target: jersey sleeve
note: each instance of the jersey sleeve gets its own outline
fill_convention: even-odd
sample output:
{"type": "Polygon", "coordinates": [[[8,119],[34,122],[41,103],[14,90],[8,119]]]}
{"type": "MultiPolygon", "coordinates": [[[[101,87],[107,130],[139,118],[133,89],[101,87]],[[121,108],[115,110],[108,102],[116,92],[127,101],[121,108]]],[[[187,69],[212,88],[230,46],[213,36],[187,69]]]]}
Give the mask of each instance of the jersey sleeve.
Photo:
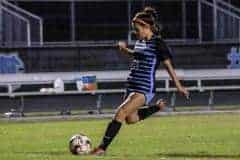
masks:
{"type": "Polygon", "coordinates": [[[157,52],[158,53],[156,53],[160,61],[163,61],[167,59],[173,59],[172,52],[170,48],[168,46],[161,38],[157,38],[156,40],[157,52]]]}

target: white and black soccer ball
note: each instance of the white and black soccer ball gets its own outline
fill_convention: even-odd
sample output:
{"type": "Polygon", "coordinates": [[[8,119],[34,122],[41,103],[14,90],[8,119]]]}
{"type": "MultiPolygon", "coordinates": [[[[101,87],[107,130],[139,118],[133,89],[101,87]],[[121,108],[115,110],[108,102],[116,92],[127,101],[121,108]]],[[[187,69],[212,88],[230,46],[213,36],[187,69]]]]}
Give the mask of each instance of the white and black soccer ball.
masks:
{"type": "Polygon", "coordinates": [[[69,149],[72,154],[77,155],[85,155],[90,153],[91,149],[91,142],[90,138],[83,134],[75,134],[77,135],[73,135],[70,139],[69,144],[69,149]]]}

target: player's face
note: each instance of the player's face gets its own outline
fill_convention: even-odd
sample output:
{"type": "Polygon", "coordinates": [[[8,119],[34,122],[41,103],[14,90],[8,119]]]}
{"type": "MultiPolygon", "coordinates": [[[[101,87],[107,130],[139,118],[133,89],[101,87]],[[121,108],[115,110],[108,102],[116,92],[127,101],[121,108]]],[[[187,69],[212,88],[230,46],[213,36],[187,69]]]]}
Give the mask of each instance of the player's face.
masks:
{"type": "Polygon", "coordinates": [[[137,23],[135,23],[131,26],[133,26],[134,32],[136,34],[137,38],[141,40],[145,39],[146,35],[146,30],[145,26],[141,25],[137,23]]]}

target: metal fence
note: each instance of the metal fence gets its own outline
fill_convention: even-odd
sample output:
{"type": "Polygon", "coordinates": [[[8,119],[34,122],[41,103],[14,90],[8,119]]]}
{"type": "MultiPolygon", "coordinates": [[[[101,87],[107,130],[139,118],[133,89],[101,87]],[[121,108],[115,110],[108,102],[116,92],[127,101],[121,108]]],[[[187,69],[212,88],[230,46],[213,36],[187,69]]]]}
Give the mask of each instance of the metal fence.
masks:
{"type": "Polygon", "coordinates": [[[31,13],[8,2],[9,1],[2,0],[0,3],[0,18],[1,23],[0,29],[1,33],[0,34],[0,41],[3,46],[30,46],[35,43],[39,45],[43,45],[43,22],[41,18],[31,13]]]}
{"type": "Polygon", "coordinates": [[[201,0],[201,2],[199,8],[201,8],[200,13],[201,11],[201,17],[202,21],[200,22],[201,32],[201,36],[200,36],[203,41],[209,40],[216,41],[231,41],[233,42],[240,41],[240,10],[232,5],[224,1],[218,0],[201,0]]]}
{"type": "Polygon", "coordinates": [[[146,6],[152,6],[158,11],[159,19],[163,27],[162,36],[169,41],[189,43],[216,42],[222,41],[227,42],[240,42],[240,9],[225,1],[221,0],[121,0],[94,0],[50,1],[40,0],[35,2],[24,0],[19,1],[15,0],[10,3],[3,0],[4,4],[0,4],[0,18],[0,32],[0,42],[6,45],[10,45],[23,42],[22,44],[30,46],[34,44],[43,44],[60,45],[76,44],[77,42],[86,43],[114,43],[118,40],[128,40],[130,44],[134,39],[131,29],[131,20],[136,12],[140,11],[146,6]]]}
{"type": "Polygon", "coordinates": [[[20,15],[19,15],[12,11],[4,7],[2,7],[2,11],[3,19],[2,17],[3,24],[2,22],[3,30],[2,34],[3,40],[3,45],[8,45],[8,42],[10,45],[13,41],[16,44],[28,45],[29,46],[31,45],[30,30],[30,24],[29,20],[20,15]],[[17,29],[16,27],[17,25],[17,29]]]}

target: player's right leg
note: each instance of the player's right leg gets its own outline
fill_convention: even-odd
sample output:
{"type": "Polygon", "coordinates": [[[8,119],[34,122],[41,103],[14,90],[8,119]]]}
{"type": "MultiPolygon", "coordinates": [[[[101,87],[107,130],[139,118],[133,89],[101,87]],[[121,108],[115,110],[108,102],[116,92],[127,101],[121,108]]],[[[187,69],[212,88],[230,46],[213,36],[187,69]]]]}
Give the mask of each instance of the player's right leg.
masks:
{"type": "Polygon", "coordinates": [[[135,112],[142,106],[145,104],[145,97],[143,94],[134,92],[130,94],[129,94],[125,101],[119,106],[114,118],[108,125],[107,130],[106,128],[105,134],[100,145],[95,149],[91,152],[91,155],[103,155],[110,144],[114,138],[118,133],[121,127],[122,123],[123,122],[125,121],[127,116],[134,113],[135,112]]]}

